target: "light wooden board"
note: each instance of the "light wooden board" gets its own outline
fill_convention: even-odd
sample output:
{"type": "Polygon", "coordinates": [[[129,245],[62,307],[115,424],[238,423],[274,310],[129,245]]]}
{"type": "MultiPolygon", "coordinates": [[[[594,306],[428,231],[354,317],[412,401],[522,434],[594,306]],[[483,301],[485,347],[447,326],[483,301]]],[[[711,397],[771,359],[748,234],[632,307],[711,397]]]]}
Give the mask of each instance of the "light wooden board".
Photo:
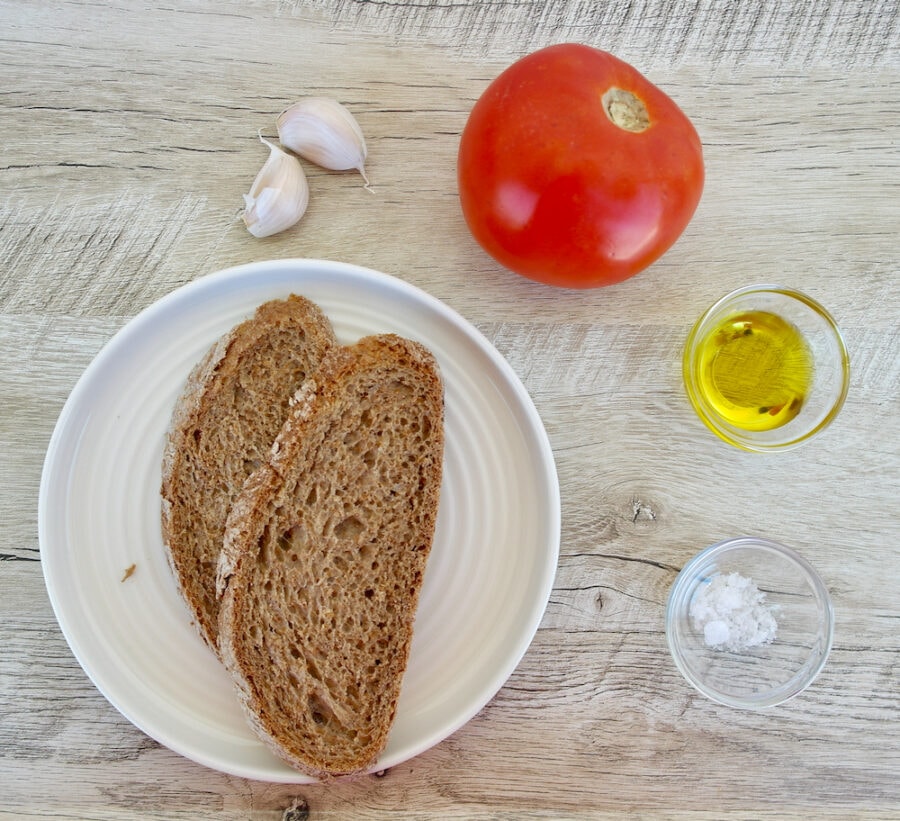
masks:
{"type": "Polygon", "coordinates": [[[600,818],[623,814],[649,818],[888,818],[900,816],[900,704],[897,576],[900,569],[900,301],[898,297],[900,13],[894,0],[805,3],[631,2],[336,2],[15,3],[0,2],[0,492],[0,818],[140,818],[600,818]],[[154,300],[198,276],[245,261],[298,256],[338,259],[394,273],[445,301],[486,333],[520,375],[546,424],[559,470],[563,508],[562,552],[556,582],[541,628],[520,667],[482,713],[442,744],[394,770],[349,784],[297,788],[245,781],[204,769],[157,745],[117,714],[80,670],[54,620],[41,576],[36,514],[42,459],[59,411],[81,372],[116,330],[154,300]],[[458,137],[470,107],[493,76],[528,50],[565,39],[587,42],[627,58],[667,91],[694,120],[704,144],[708,181],[698,213],[677,245],[649,270],[614,288],[576,294],[525,281],[496,266],[470,239],[459,213],[454,172],[458,137]],[[837,611],[836,639],[829,663],[811,690],[781,708],[755,715],[718,707],[690,691],[667,655],[663,630],[664,600],[679,568],[705,544],[749,530],[800,549],[825,577],[837,611]],[[773,281],[800,288],[827,305],[842,326],[852,359],[852,387],[842,414],[824,436],[795,452],[767,457],[738,452],[715,440],[692,414],[680,382],[680,349],[692,322],[715,298],[742,284],[773,281]],[[369,141],[371,193],[357,176],[307,168],[312,204],[298,227],[266,241],[252,239],[238,220],[242,198],[267,154],[257,135],[271,135],[280,108],[309,93],[338,97],[354,111],[369,141]]]}

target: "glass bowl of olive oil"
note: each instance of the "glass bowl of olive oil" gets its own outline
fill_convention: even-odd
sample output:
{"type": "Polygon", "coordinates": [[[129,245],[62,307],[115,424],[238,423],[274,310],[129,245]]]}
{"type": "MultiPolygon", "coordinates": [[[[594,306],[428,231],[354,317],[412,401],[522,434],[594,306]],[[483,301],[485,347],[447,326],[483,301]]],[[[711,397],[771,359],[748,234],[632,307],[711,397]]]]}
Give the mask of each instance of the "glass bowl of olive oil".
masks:
{"type": "Polygon", "coordinates": [[[816,301],[798,291],[774,285],[757,285],[740,288],[716,302],[696,323],[687,340],[683,361],[684,380],[689,399],[703,422],[724,441],[749,451],[768,452],[794,448],[823,430],[841,410],[849,385],[849,357],[839,330],[831,315],[816,301]]]}

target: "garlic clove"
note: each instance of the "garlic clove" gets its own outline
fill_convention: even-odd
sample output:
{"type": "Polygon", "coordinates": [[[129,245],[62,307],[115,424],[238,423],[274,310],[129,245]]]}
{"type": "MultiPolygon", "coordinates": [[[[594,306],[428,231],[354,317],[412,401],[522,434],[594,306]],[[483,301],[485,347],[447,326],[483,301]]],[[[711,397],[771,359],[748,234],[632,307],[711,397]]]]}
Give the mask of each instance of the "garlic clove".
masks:
{"type": "Polygon", "coordinates": [[[245,206],[242,218],[251,235],[259,238],[271,236],[292,226],[302,217],[308,207],[309,189],[305,174],[299,160],[261,137],[260,141],[270,148],[269,156],[257,175],[248,194],[243,195],[245,206]]]}
{"type": "Polygon", "coordinates": [[[355,118],[348,109],[336,100],[322,97],[308,97],[300,100],[281,112],[276,121],[280,142],[287,148],[304,158],[324,168],[331,170],[359,170],[367,186],[369,183],[364,167],[367,156],[367,149],[363,133],[355,118]]]}

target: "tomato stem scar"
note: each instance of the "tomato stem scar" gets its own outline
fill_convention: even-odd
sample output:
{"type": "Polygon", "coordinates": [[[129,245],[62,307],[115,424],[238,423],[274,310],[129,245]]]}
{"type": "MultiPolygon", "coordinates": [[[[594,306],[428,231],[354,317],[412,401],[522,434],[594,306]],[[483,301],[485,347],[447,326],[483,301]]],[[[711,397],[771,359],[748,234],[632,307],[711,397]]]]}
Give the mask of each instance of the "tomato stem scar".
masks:
{"type": "Polygon", "coordinates": [[[643,102],[631,92],[617,87],[611,87],[603,94],[602,103],[605,112],[610,121],[618,127],[630,132],[639,133],[647,129],[650,124],[649,115],[643,102]]]}

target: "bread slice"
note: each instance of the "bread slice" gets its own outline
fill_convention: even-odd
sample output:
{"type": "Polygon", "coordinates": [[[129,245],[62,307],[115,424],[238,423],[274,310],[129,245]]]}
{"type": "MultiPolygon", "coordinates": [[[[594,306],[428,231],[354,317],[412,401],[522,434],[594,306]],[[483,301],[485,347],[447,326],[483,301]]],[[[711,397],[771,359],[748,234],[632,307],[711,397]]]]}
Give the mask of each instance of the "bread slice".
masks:
{"type": "Polygon", "coordinates": [[[232,676],[250,724],[275,753],[297,769],[321,779],[357,773],[371,766],[386,745],[407,663],[420,589],[433,538],[439,499],[443,454],[443,391],[435,358],[421,345],[394,335],[368,336],[352,346],[332,350],[297,395],[296,404],[273,448],[270,462],[252,475],[230,514],[219,568],[221,657],[232,676]]]}
{"type": "Polygon", "coordinates": [[[331,324],[316,304],[293,294],[288,299],[271,301],[259,306],[254,315],[217,341],[192,371],[174,411],[165,446],[162,473],[162,532],[167,554],[181,592],[193,614],[196,627],[207,644],[218,653],[218,603],[215,590],[216,567],[222,544],[228,511],[250,473],[264,461],[288,413],[291,394],[315,371],[326,352],[337,345],[331,324]]]}

